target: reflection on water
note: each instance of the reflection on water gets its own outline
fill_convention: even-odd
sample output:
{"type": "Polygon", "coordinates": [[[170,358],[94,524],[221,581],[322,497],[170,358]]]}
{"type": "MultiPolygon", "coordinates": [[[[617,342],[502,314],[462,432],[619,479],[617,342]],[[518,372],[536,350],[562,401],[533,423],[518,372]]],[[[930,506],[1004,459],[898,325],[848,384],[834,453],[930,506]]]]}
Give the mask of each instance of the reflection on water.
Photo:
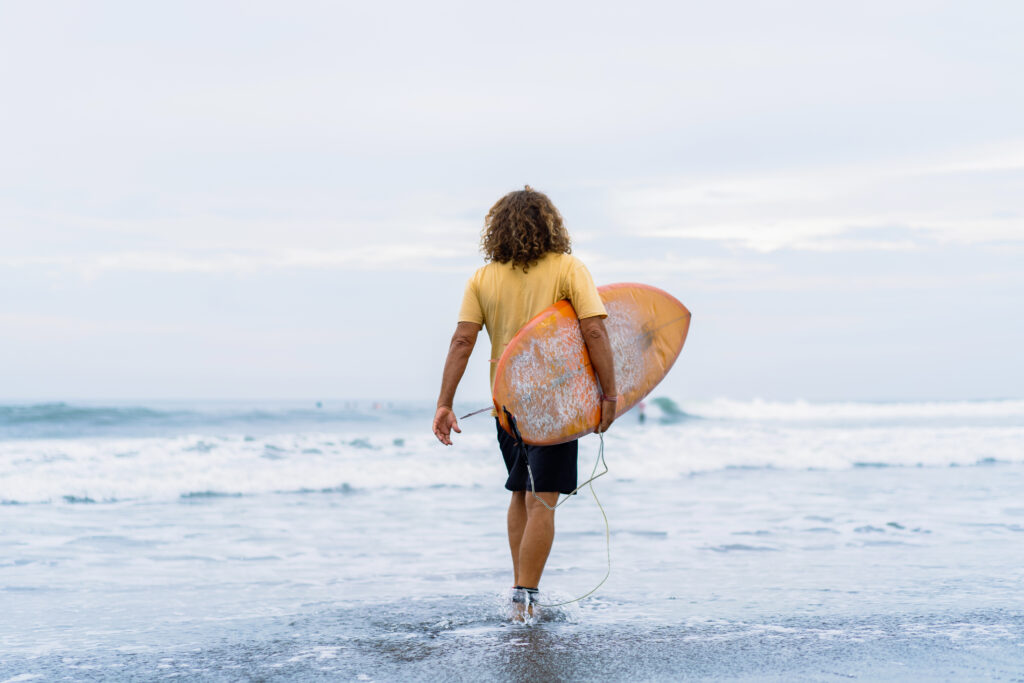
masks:
{"type": "Polygon", "coordinates": [[[747,621],[689,618],[672,625],[590,624],[586,608],[578,621],[511,626],[485,596],[455,597],[399,605],[389,604],[313,613],[300,618],[238,624],[239,629],[215,642],[186,647],[99,650],[74,656],[22,656],[0,663],[2,674],[110,678],[186,677],[201,680],[275,679],[450,681],[690,680],[707,678],[840,680],[849,678],[927,680],[938,674],[982,679],[1013,678],[1024,675],[1020,651],[1024,643],[1024,615],[1005,610],[977,611],[964,614],[876,615],[866,618],[816,617],[747,621]]]}

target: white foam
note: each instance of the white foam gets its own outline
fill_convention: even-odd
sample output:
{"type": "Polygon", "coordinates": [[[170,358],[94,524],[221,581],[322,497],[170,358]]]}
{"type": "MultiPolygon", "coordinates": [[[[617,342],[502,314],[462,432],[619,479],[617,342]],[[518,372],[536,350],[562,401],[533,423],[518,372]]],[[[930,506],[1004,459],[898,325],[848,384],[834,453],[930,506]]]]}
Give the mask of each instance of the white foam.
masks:
{"type": "Polygon", "coordinates": [[[656,479],[733,468],[820,469],[839,470],[868,465],[889,466],[968,466],[993,462],[1024,462],[1024,427],[821,427],[742,424],[710,422],[671,425],[632,434],[624,429],[608,432],[606,452],[614,475],[637,479],[656,479]]]}
{"type": "MultiPolygon", "coordinates": [[[[255,439],[194,435],[165,438],[59,439],[0,442],[0,501],[23,503],[134,500],[168,500],[191,494],[258,494],[292,491],[414,489],[436,486],[492,486],[504,482],[505,470],[494,439],[493,421],[466,422],[453,447],[442,447],[425,429],[391,436],[319,433],[282,434],[255,439]]],[[[606,437],[607,457],[613,477],[658,481],[728,468],[823,469],[838,470],[862,466],[968,466],[997,462],[1024,462],[1024,425],[984,425],[843,424],[783,421],[694,420],[672,425],[637,424],[628,416],[621,419],[606,437]]],[[[581,439],[580,473],[588,472],[597,448],[596,436],[581,439]]]]}
{"type": "Polygon", "coordinates": [[[915,402],[812,402],[800,400],[792,401],[770,401],[758,399],[745,401],[723,398],[703,401],[683,401],[679,403],[681,410],[693,416],[720,419],[805,421],[830,420],[893,420],[923,418],[930,419],[951,419],[1024,418],[1024,400],[951,401],[915,402]]]}
{"type": "Polygon", "coordinates": [[[494,436],[463,439],[461,448],[444,450],[429,433],[398,440],[324,434],[285,434],[251,440],[240,437],[185,436],[169,438],[31,440],[0,443],[0,502],[59,502],[69,498],[99,502],[130,499],[169,499],[191,494],[243,494],[348,488],[365,489],[415,487],[450,484],[472,484],[492,477],[500,462],[477,456],[483,440],[489,445],[494,436]]]}

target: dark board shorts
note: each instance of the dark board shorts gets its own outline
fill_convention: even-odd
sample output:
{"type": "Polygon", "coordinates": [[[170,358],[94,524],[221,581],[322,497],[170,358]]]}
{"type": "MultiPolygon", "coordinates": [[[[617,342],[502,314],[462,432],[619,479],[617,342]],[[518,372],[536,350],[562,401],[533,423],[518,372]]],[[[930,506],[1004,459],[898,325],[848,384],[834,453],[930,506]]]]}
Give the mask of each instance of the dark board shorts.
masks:
{"type": "MultiPolygon", "coordinates": [[[[569,495],[577,486],[577,465],[578,441],[574,440],[566,443],[549,446],[526,445],[527,456],[534,481],[534,490],[538,492],[557,492],[569,495]]],[[[497,435],[499,444],[509,476],[504,487],[511,491],[531,491],[529,474],[525,462],[522,462],[521,451],[514,438],[502,429],[496,419],[497,435]]]]}

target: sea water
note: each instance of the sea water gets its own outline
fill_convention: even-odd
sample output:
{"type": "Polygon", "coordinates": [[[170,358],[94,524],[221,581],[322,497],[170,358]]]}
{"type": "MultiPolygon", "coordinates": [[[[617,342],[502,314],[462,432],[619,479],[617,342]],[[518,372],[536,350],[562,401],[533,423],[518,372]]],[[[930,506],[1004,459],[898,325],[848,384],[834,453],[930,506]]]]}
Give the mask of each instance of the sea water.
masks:
{"type": "MultiPolygon", "coordinates": [[[[714,677],[757,680],[934,679],[1024,679],[1024,400],[906,403],[822,403],[713,400],[682,402],[661,398],[620,418],[604,440],[610,473],[593,484],[611,524],[611,577],[590,599],[542,611],[527,625],[509,621],[508,590],[512,582],[504,519],[508,496],[492,417],[466,418],[454,447],[442,447],[430,434],[430,405],[382,402],[53,404],[0,405],[0,680],[532,680],[674,680],[714,677]]],[[[542,584],[543,600],[558,603],[590,591],[606,573],[605,526],[587,488],[558,509],[556,540],[542,584]]],[[[581,441],[580,477],[590,472],[599,442],[593,435],[581,441]]]]}

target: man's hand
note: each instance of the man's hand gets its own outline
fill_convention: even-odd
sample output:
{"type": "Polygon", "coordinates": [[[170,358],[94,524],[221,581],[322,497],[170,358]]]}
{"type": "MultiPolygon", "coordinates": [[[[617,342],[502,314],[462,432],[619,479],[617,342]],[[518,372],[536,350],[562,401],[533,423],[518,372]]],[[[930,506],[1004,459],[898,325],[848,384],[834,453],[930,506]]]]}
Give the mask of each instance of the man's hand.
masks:
{"type": "Polygon", "coordinates": [[[461,430],[451,407],[445,406],[441,406],[437,408],[433,422],[432,429],[434,434],[440,442],[446,445],[452,445],[451,434],[452,430],[461,434],[461,430]]]}
{"type": "Polygon", "coordinates": [[[605,433],[616,418],[617,412],[617,402],[609,400],[601,400],[601,417],[600,422],[596,430],[597,433],[605,433]]]}

